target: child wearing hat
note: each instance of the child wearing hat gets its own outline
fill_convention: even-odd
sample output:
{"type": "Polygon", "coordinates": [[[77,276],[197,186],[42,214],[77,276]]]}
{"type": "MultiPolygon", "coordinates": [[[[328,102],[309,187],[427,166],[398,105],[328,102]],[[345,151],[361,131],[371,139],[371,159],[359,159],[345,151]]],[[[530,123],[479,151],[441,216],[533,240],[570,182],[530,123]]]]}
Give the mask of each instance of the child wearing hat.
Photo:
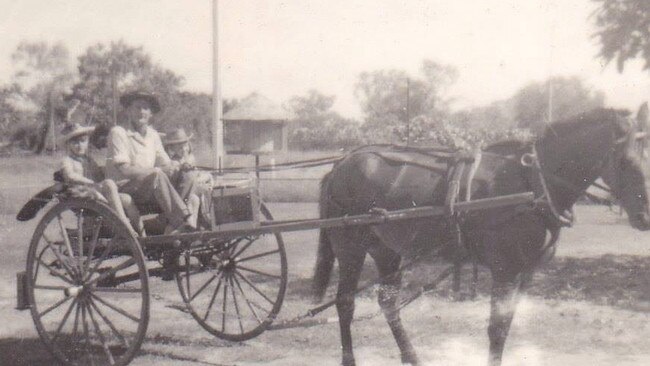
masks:
{"type": "Polygon", "coordinates": [[[119,193],[116,183],[110,179],[103,179],[103,171],[88,154],[89,139],[95,127],[82,126],[75,123],[66,125],[62,132],[63,138],[68,154],[63,158],[61,171],[64,181],[72,185],[68,190],[74,195],[80,197],[90,197],[105,202],[116,212],[119,217],[140,235],[144,235],[143,224],[137,208],[128,194],[119,193]]]}
{"type": "MultiPolygon", "coordinates": [[[[170,158],[178,167],[178,171],[173,178],[172,181],[192,212],[196,213],[196,217],[192,217],[192,220],[198,220],[198,213],[201,212],[207,216],[206,208],[209,207],[210,191],[213,185],[212,176],[208,173],[191,170],[195,165],[196,161],[190,141],[192,134],[188,135],[183,128],[178,128],[168,133],[164,134],[163,143],[165,149],[170,158]],[[203,208],[202,212],[200,209],[201,205],[203,208]]],[[[204,217],[204,220],[209,221],[209,217],[204,217]]]]}

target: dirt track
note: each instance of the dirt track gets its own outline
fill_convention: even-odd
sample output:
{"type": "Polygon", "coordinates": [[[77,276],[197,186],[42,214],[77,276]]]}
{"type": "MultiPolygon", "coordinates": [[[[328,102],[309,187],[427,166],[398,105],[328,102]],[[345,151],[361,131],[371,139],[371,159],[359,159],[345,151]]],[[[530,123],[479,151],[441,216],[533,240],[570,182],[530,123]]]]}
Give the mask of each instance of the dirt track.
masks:
{"type": "MultiPolygon", "coordinates": [[[[635,232],[626,225],[624,218],[602,207],[580,206],[577,211],[579,221],[575,227],[563,233],[556,259],[542,268],[535,278],[531,294],[522,302],[514,322],[505,357],[504,365],[650,365],[650,234],[635,232]]],[[[181,303],[175,285],[152,279],[154,298],[148,335],[141,355],[134,360],[133,365],[302,365],[308,364],[337,365],[339,361],[338,325],[270,332],[244,343],[231,343],[215,339],[200,329],[189,316],[166,306],[181,303]]],[[[403,318],[423,361],[432,365],[475,365],[484,363],[487,353],[488,275],[482,271],[480,297],[475,301],[453,302],[448,296],[448,287],[417,301],[403,312],[403,318]]],[[[14,311],[14,273],[23,267],[27,240],[35,223],[18,224],[9,216],[0,216],[0,238],[5,249],[0,260],[0,280],[7,285],[0,289],[0,319],[5,320],[0,328],[0,365],[50,365],[52,360],[39,343],[29,313],[14,311]]],[[[316,231],[289,234],[285,236],[289,257],[290,285],[280,317],[289,318],[308,308],[308,291],[315,250],[316,231]]],[[[359,365],[399,365],[397,350],[382,317],[368,321],[355,323],[354,333],[359,365]]],[[[313,217],[316,211],[314,204],[275,204],[270,207],[276,218],[313,217]]],[[[378,309],[373,294],[367,294],[357,301],[357,314],[373,313],[378,309]]],[[[368,265],[362,278],[367,281],[374,276],[374,269],[368,265]]],[[[333,309],[324,316],[334,316],[333,309]]]]}

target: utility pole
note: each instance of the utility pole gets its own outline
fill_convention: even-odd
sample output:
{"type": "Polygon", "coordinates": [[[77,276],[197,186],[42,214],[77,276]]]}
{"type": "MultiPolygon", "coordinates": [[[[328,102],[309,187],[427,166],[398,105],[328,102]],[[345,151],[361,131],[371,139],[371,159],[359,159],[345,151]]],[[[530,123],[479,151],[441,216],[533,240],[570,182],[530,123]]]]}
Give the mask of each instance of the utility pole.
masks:
{"type": "Polygon", "coordinates": [[[218,169],[222,168],[224,161],[224,145],[223,147],[224,136],[222,114],[222,102],[221,97],[220,74],[219,51],[218,42],[219,38],[218,25],[218,0],[213,0],[212,4],[213,10],[213,109],[212,138],[212,146],[214,157],[213,166],[218,169]]]}
{"type": "Polygon", "coordinates": [[[116,69],[114,61],[115,60],[111,60],[111,79],[112,101],[112,124],[113,126],[117,125],[117,104],[118,106],[117,100],[116,75],[116,69]]]}
{"type": "Polygon", "coordinates": [[[406,99],[406,145],[409,146],[410,142],[410,78],[407,78],[406,99]]]}
{"type": "Polygon", "coordinates": [[[52,151],[56,152],[57,148],[57,136],[54,117],[54,95],[53,90],[50,90],[48,94],[48,106],[49,130],[50,128],[52,139],[52,151]]]}

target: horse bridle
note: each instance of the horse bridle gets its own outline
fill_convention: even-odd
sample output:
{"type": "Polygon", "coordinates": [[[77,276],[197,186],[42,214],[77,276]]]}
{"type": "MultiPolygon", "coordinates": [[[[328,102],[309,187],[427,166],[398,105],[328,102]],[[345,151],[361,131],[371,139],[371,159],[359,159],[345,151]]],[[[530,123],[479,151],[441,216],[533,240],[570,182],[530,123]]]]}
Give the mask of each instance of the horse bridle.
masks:
{"type": "MultiPolygon", "coordinates": [[[[566,212],[559,212],[552,199],[547,183],[547,178],[550,178],[577,193],[581,193],[593,199],[601,199],[591,193],[585,192],[574,184],[552,173],[545,172],[542,168],[536,148],[535,143],[531,143],[531,152],[522,154],[520,161],[521,165],[532,169],[537,173],[543,192],[541,196],[536,199],[536,203],[543,202],[547,205],[554,218],[561,227],[572,227],[574,220],[574,216],[572,211],[566,212]]],[[[610,150],[605,156],[605,158],[601,164],[604,165],[621,146],[629,141],[631,135],[628,134],[616,140],[610,150]]],[[[613,190],[609,187],[593,182],[592,185],[610,194],[614,194],[613,190]]]]}

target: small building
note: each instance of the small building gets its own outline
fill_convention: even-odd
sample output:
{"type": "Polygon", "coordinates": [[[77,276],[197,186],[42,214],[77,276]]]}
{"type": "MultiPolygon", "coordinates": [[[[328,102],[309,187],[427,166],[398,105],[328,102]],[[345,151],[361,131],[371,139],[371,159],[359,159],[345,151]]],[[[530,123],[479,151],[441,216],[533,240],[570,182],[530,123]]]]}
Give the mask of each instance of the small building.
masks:
{"type": "Polygon", "coordinates": [[[278,105],[269,99],[257,93],[253,93],[240,101],[236,106],[224,114],[222,118],[224,125],[224,136],[226,152],[230,154],[252,154],[257,155],[277,152],[286,153],[288,146],[288,138],[287,125],[290,115],[278,105]]]}

